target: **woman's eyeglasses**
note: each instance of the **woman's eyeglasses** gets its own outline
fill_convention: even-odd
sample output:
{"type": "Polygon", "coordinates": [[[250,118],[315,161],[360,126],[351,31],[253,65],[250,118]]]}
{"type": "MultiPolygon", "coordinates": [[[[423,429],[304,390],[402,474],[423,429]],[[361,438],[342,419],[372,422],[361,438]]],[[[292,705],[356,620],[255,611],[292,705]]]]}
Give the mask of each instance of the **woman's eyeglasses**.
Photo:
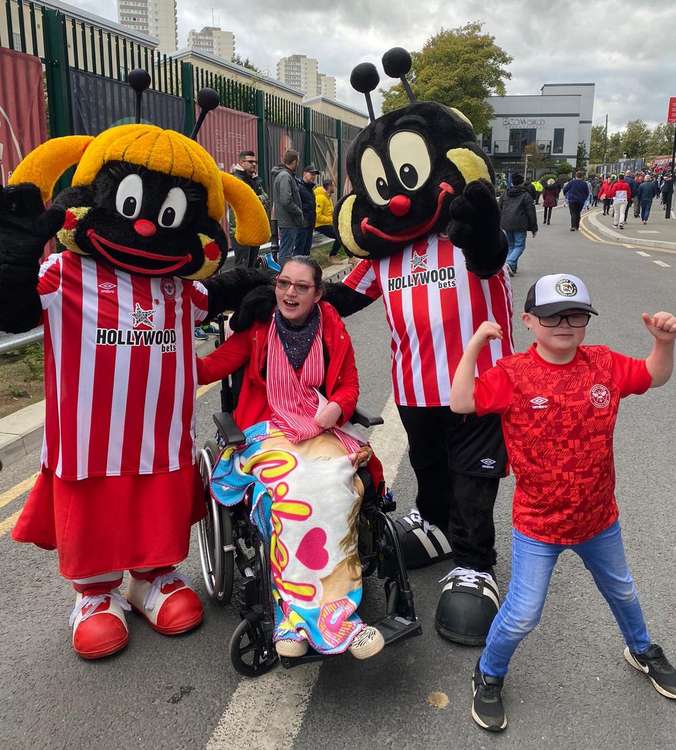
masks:
{"type": "Polygon", "coordinates": [[[281,291],[287,291],[293,286],[298,294],[301,296],[308,294],[315,285],[313,284],[308,284],[304,282],[292,282],[286,279],[276,278],[275,283],[276,287],[281,291]]]}
{"type": "Polygon", "coordinates": [[[591,318],[591,314],[582,312],[577,313],[561,314],[544,317],[538,317],[540,324],[544,327],[549,327],[553,328],[559,326],[564,319],[571,328],[583,328],[587,326],[591,318]]]}

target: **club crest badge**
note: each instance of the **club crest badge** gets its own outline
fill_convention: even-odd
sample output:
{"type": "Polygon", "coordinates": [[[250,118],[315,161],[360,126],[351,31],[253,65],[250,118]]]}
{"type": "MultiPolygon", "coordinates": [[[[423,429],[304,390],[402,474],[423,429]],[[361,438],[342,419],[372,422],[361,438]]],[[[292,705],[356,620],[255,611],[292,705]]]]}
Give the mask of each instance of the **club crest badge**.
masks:
{"type": "Polygon", "coordinates": [[[599,408],[604,408],[609,405],[611,396],[609,390],[605,385],[599,384],[592,385],[590,392],[590,400],[594,407],[599,408]]]}
{"type": "Polygon", "coordinates": [[[572,297],[578,294],[578,289],[575,283],[569,279],[564,278],[559,280],[556,284],[555,287],[556,292],[562,296],[567,297],[572,297]]]}

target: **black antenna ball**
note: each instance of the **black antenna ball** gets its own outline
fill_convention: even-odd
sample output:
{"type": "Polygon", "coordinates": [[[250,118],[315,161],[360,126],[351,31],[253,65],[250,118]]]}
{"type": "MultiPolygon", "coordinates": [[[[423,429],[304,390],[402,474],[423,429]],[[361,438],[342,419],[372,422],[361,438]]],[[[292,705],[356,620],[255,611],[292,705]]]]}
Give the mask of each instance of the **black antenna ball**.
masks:
{"type": "Polygon", "coordinates": [[[131,71],[128,75],[128,82],[131,88],[135,90],[137,94],[140,94],[150,86],[151,82],[151,78],[147,71],[139,68],[131,71]]]}
{"type": "Polygon", "coordinates": [[[350,77],[350,82],[353,88],[360,93],[367,94],[376,89],[380,81],[380,77],[376,68],[372,63],[359,63],[353,70],[350,77]]]}
{"type": "Polygon", "coordinates": [[[410,70],[412,66],[412,59],[410,53],[405,49],[401,47],[394,47],[389,50],[383,55],[382,60],[383,69],[388,76],[394,78],[400,78],[405,76],[410,70]]]}
{"type": "Polygon", "coordinates": [[[202,88],[197,95],[197,102],[201,110],[210,111],[219,106],[220,101],[218,92],[211,88],[202,88]]]}

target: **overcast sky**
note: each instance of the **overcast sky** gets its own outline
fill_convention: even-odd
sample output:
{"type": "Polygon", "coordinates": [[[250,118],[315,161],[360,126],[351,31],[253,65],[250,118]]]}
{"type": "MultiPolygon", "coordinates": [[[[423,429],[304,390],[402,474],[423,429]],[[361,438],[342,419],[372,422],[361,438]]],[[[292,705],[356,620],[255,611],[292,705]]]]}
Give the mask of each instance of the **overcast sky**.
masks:
{"type": "MultiPolygon", "coordinates": [[[[569,82],[594,82],[596,86],[594,124],[603,124],[608,113],[610,131],[621,129],[628,120],[643,118],[652,126],[665,120],[668,96],[676,96],[676,61],[673,39],[676,28],[676,2],[672,0],[613,0],[604,3],[587,0],[561,0],[553,4],[537,0],[467,0],[455,3],[426,0],[210,0],[178,0],[179,47],[185,47],[188,30],[211,24],[212,7],[216,26],[235,32],[236,51],[274,78],[278,58],[299,52],[318,59],[320,71],[337,77],[337,98],[364,111],[364,99],[350,88],[349,75],[353,65],[366,60],[379,64],[383,52],[393,45],[420,50],[425,40],[443,27],[452,28],[473,20],[481,21],[503,49],[514,59],[510,67],[512,78],[507,84],[507,94],[538,94],[542,83],[569,82]]],[[[117,21],[117,0],[69,0],[71,4],[117,21]]]]}

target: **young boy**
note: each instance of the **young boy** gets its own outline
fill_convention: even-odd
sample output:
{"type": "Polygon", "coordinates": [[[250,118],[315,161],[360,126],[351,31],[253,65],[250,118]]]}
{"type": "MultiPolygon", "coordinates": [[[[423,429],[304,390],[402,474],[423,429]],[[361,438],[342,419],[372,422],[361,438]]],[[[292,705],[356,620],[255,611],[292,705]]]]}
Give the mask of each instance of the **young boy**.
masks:
{"type": "Polygon", "coordinates": [[[665,384],[672,374],[676,317],[665,312],[641,316],[655,342],[647,360],[632,359],[602,346],[581,346],[593,309],[587,288],[579,278],[565,273],[541,277],[529,290],[522,319],[536,340],[527,352],[504,358],[475,381],[475,365],[484,345],[503,336],[500,326],[493,322],[483,322],[468,344],[452,381],[451,408],[455,413],[501,413],[505,441],[516,481],[513,509],[513,564],[509,591],[488,633],[486,647],[474,671],[472,717],[478,725],[490,731],[502,731],[507,723],[500,693],[509,662],[518,645],[539,622],[553,569],[561,552],[570,548],[580,556],[610,606],[626,642],[624,655],[629,664],[647,675],[658,692],[676,700],[676,673],[658,645],[651,643],[624,552],[614,491],[613,432],[620,399],[665,384]]]}

